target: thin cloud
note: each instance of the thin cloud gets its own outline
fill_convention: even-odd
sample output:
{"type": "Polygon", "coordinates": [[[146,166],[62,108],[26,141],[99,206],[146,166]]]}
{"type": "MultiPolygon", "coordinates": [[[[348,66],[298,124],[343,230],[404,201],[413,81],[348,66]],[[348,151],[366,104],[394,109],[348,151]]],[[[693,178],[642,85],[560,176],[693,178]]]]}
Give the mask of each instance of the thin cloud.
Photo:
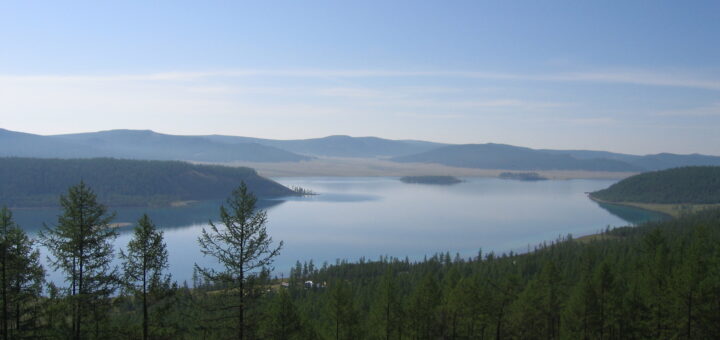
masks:
{"type": "Polygon", "coordinates": [[[701,117],[708,116],[706,117],[715,116],[720,116],[720,103],[714,103],[710,105],[676,110],[669,110],[657,112],[656,115],[661,116],[694,116],[701,117]]]}
{"type": "Polygon", "coordinates": [[[274,70],[262,69],[242,69],[196,72],[173,72],[120,75],[0,75],[0,81],[35,82],[79,82],[88,81],[92,82],[121,81],[188,81],[218,78],[275,77],[302,78],[411,78],[415,77],[428,78],[463,78],[497,80],[526,81],[610,83],[693,88],[711,90],[720,90],[720,80],[670,72],[628,71],[578,72],[563,72],[551,74],[521,74],[466,71],[402,71],[380,70],[337,70],[315,69],[274,70]]]}

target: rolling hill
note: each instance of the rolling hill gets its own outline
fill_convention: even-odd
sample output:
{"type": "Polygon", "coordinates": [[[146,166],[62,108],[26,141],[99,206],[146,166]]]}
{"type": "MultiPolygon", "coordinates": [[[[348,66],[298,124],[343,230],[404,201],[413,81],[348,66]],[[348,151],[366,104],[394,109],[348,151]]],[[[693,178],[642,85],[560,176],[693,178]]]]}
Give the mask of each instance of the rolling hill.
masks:
{"type": "Polygon", "coordinates": [[[600,200],[610,202],[655,203],[664,204],[720,204],[720,167],[714,166],[691,166],[644,173],[629,177],[605,189],[591,193],[591,197],[600,200]]]}
{"type": "Polygon", "coordinates": [[[253,169],[221,166],[199,165],[176,161],[157,161],[123,160],[106,158],[92,159],[70,159],[0,158],[0,204],[13,207],[36,206],[54,206],[58,204],[59,195],[65,193],[68,187],[83,181],[95,191],[100,201],[109,205],[141,206],[146,205],[164,205],[174,201],[190,200],[221,199],[226,197],[243,181],[248,185],[249,189],[261,198],[295,195],[293,191],[273,181],[258,175],[253,169]]]}
{"type": "Polygon", "coordinates": [[[483,169],[529,170],[571,170],[625,172],[636,172],[660,170],[676,167],[709,165],[720,166],[720,157],[695,154],[683,155],[664,153],[649,155],[633,155],[602,151],[580,150],[544,150],[500,144],[475,144],[455,145],[413,140],[393,140],[374,137],[355,137],[340,135],[309,139],[279,140],[224,135],[184,136],[163,134],[147,130],[114,130],[85,133],[43,136],[0,129],[0,157],[77,158],[109,157],[127,159],[160,160],[178,160],[217,163],[245,162],[254,163],[282,163],[308,161],[318,157],[324,158],[371,159],[389,160],[397,162],[438,164],[457,167],[483,169]]]}
{"type": "Polygon", "coordinates": [[[414,154],[434,149],[447,144],[443,144],[423,141],[403,140],[392,140],[373,137],[354,137],[342,135],[337,135],[320,138],[293,140],[276,140],[242,137],[211,135],[205,138],[226,143],[251,142],[278,148],[300,154],[313,156],[330,157],[375,158],[391,157],[414,154]]]}
{"type": "Polygon", "coordinates": [[[260,162],[293,162],[312,159],[310,157],[300,155],[273,147],[254,143],[219,143],[203,137],[191,136],[179,136],[162,134],[147,130],[115,130],[87,133],[45,136],[14,132],[0,129],[0,156],[51,158],[84,158],[105,157],[152,160],[177,160],[207,162],[233,162],[237,161],[260,162]]]}
{"type": "Polygon", "coordinates": [[[474,144],[445,146],[437,149],[413,155],[391,158],[395,162],[436,163],[451,166],[473,168],[519,170],[577,170],[600,171],[641,171],[639,167],[620,161],[606,158],[588,159],[579,159],[566,154],[558,154],[532,149],[501,144],[474,144]]]}

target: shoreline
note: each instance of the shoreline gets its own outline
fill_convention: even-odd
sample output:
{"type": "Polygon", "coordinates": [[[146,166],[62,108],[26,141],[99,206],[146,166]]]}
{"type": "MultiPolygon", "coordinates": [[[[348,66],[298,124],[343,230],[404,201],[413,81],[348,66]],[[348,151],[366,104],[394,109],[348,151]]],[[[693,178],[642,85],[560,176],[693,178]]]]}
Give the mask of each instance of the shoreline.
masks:
{"type": "Polygon", "coordinates": [[[596,198],[589,194],[588,193],[587,197],[596,202],[601,203],[625,206],[646,210],[663,214],[673,218],[677,218],[686,213],[691,213],[707,209],[720,207],[720,204],[703,204],[681,203],[652,203],[630,202],[620,202],[608,201],[596,198]]]}
{"type": "Polygon", "coordinates": [[[400,163],[387,160],[362,158],[319,158],[310,161],[267,163],[263,162],[246,162],[212,163],[218,165],[253,168],[262,176],[272,178],[299,177],[392,177],[415,176],[444,176],[467,177],[486,177],[499,178],[500,174],[504,172],[532,171],[537,173],[541,176],[551,180],[590,179],[623,179],[638,173],[636,172],[621,172],[570,170],[528,170],[506,169],[487,169],[452,167],[439,164],[423,163],[400,163]]]}

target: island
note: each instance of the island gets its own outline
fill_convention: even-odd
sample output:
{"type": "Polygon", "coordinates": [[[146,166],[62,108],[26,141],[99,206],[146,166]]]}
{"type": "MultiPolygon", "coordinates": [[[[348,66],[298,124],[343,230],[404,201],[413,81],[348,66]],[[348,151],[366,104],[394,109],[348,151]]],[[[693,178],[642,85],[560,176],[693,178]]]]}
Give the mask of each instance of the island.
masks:
{"type": "Polygon", "coordinates": [[[404,183],[417,184],[449,185],[456,184],[463,181],[453,176],[406,176],[399,179],[404,183]]]}
{"type": "Polygon", "coordinates": [[[504,179],[516,180],[527,181],[534,181],[547,180],[548,178],[542,176],[535,172],[502,172],[499,176],[499,178],[504,179]]]}
{"type": "Polygon", "coordinates": [[[714,207],[720,207],[720,166],[691,166],[644,173],[629,177],[612,185],[605,189],[589,193],[589,197],[598,202],[631,206],[663,213],[676,217],[683,214],[714,207]]]}

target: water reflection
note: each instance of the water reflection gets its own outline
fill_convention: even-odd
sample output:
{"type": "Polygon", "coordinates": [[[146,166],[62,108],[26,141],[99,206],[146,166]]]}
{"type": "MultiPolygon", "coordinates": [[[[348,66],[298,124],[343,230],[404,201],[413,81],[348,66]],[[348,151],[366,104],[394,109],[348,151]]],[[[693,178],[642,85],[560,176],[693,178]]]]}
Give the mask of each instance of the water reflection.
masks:
{"type": "MultiPolygon", "coordinates": [[[[405,184],[394,178],[280,178],[279,182],[288,186],[301,186],[320,195],[259,201],[261,208],[268,210],[268,233],[277,241],[283,240],[286,244],[275,264],[277,271],[287,271],[297,260],[334,263],[338,259],[376,258],[383,255],[415,259],[438,252],[457,252],[464,256],[474,256],[478,250],[500,252],[512,250],[523,250],[540,242],[569,234],[580,236],[604,230],[607,225],[617,226],[631,224],[658,217],[652,213],[628,207],[600,206],[587,198],[584,193],[607,187],[615,182],[607,180],[581,180],[532,182],[510,181],[488,178],[469,178],[455,186],[429,186],[405,184]]],[[[209,220],[218,220],[221,201],[203,201],[180,207],[148,208],[114,208],[117,214],[116,222],[134,223],[146,211],[157,225],[164,230],[169,253],[170,270],[177,281],[191,281],[193,264],[211,267],[218,266],[212,258],[202,257],[197,244],[197,237],[209,220]]],[[[13,212],[19,224],[33,235],[44,223],[55,225],[59,209],[18,209],[13,212]]],[[[132,227],[123,227],[116,243],[116,249],[125,247],[130,239],[132,227]]]]}
{"type": "Polygon", "coordinates": [[[632,224],[638,224],[650,221],[662,221],[671,217],[662,213],[661,213],[623,205],[598,202],[594,201],[597,205],[612,214],[632,224]]]}

